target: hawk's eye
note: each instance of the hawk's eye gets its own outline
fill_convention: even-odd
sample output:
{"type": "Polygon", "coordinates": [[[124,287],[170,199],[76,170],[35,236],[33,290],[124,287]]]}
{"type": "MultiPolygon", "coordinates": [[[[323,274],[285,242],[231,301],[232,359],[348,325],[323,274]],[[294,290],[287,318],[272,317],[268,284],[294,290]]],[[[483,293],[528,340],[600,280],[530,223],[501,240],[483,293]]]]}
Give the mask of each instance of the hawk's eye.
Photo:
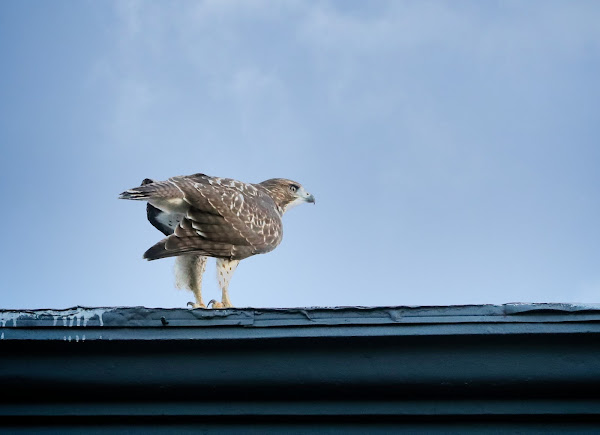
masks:
{"type": "Polygon", "coordinates": [[[292,184],[292,185],[289,186],[289,189],[291,193],[296,193],[297,189],[298,191],[298,186],[292,184]]]}

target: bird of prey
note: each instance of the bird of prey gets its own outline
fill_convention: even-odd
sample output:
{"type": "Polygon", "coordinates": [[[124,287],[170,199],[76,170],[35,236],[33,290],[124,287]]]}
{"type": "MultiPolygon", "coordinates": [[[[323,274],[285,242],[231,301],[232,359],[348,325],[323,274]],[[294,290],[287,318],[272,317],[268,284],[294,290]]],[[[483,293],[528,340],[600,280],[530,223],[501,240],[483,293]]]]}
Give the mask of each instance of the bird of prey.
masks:
{"type": "Polygon", "coordinates": [[[280,178],[270,179],[257,184],[244,183],[233,179],[214,177],[199,173],[193,175],[172,177],[165,181],[144,180],[141,186],[126,190],[118,198],[147,201],[147,216],[149,221],[167,237],[158,242],[144,253],[144,259],[151,260],[176,256],[176,285],[193,291],[196,303],[188,303],[194,308],[206,308],[201,295],[202,277],[208,257],[216,257],[218,280],[222,295],[222,302],[210,301],[215,309],[232,307],[228,293],[229,282],[240,261],[252,255],[270,252],[278,246],[282,239],[282,216],[289,209],[304,202],[315,203],[314,196],[309,193],[297,182],[280,178]]]}

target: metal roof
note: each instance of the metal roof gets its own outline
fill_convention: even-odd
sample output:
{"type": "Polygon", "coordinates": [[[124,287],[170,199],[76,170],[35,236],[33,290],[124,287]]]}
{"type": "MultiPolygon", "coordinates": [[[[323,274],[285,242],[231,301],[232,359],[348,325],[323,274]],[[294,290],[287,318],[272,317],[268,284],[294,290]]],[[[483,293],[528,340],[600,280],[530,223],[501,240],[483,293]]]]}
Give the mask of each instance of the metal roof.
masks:
{"type": "MultiPolygon", "coordinates": [[[[387,432],[414,423],[428,433],[437,424],[443,433],[464,433],[473,423],[531,422],[547,429],[558,422],[567,430],[584,418],[593,420],[586,429],[600,430],[600,304],[507,304],[487,305],[402,307],[248,308],[217,310],[131,307],[73,308],[62,310],[0,310],[0,380],[2,384],[0,431],[13,423],[25,428],[42,418],[62,429],[81,423],[86,430],[101,426],[112,431],[126,416],[132,428],[146,425],[143,434],[161,430],[147,422],[152,420],[178,432],[184,424],[197,429],[209,424],[220,434],[237,426],[242,434],[258,420],[270,425],[280,421],[313,422],[316,433],[325,420],[335,428],[352,427],[354,417],[369,418],[372,424],[389,423],[387,432]]],[[[522,433],[527,432],[520,423],[514,423],[522,433]]]]}
{"type": "Polygon", "coordinates": [[[6,340],[21,339],[46,340],[149,340],[172,339],[207,340],[273,338],[296,337],[408,335],[454,335],[568,333],[600,333],[600,304],[561,304],[557,303],[537,304],[512,303],[501,305],[473,305],[451,306],[295,308],[247,308],[216,310],[200,309],[172,309],[137,307],[77,307],[60,310],[0,310],[0,338],[6,340]]]}

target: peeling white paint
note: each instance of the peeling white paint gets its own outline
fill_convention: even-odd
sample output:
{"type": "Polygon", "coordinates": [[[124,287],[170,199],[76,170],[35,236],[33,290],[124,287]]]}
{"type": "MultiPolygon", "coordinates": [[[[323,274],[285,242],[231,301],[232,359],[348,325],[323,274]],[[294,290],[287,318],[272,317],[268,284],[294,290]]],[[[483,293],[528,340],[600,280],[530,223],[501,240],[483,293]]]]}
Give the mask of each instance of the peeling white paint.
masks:
{"type": "Polygon", "coordinates": [[[584,310],[596,310],[600,309],[600,303],[581,303],[576,304],[572,304],[579,309],[584,310]]]}
{"type": "Polygon", "coordinates": [[[88,308],[78,307],[78,308],[61,311],[57,310],[46,310],[43,312],[38,312],[36,313],[38,317],[42,315],[51,315],[54,319],[54,325],[55,327],[59,319],[63,321],[63,326],[67,326],[71,327],[75,325],[79,327],[81,326],[86,327],[88,322],[93,318],[97,316],[101,327],[103,324],[103,314],[106,312],[112,311],[112,309],[100,308],[88,308]]]}
{"type": "Polygon", "coordinates": [[[26,313],[19,311],[5,311],[1,313],[0,314],[0,321],[1,327],[6,327],[7,322],[12,321],[13,323],[13,327],[16,327],[17,323],[17,319],[22,316],[26,315],[26,313]]]}
{"type": "Polygon", "coordinates": [[[1,327],[6,327],[8,322],[12,321],[12,326],[17,327],[17,320],[21,318],[29,320],[38,320],[45,316],[49,316],[53,318],[53,326],[57,326],[61,320],[63,327],[71,327],[75,325],[79,327],[86,327],[90,320],[97,317],[101,327],[104,326],[103,319],[104,313],[112,311],[114,308],[90,308],[79,307],[63,310],[37,310],[33,312],[29,311],[13,311],[9,310],[0,312],[0,323],[1,327]]]}

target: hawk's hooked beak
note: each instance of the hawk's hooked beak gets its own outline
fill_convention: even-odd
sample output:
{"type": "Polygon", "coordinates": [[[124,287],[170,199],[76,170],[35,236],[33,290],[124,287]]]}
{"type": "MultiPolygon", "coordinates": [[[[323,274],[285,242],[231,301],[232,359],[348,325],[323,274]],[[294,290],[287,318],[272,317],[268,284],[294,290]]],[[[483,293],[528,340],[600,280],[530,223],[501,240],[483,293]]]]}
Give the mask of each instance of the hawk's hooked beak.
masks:
{"type": "Polygon", "coordinates": [[[305,199],[306,202],[315,204],[315,199],[313,195],[308,193],[307,192],[305,199]]]}

